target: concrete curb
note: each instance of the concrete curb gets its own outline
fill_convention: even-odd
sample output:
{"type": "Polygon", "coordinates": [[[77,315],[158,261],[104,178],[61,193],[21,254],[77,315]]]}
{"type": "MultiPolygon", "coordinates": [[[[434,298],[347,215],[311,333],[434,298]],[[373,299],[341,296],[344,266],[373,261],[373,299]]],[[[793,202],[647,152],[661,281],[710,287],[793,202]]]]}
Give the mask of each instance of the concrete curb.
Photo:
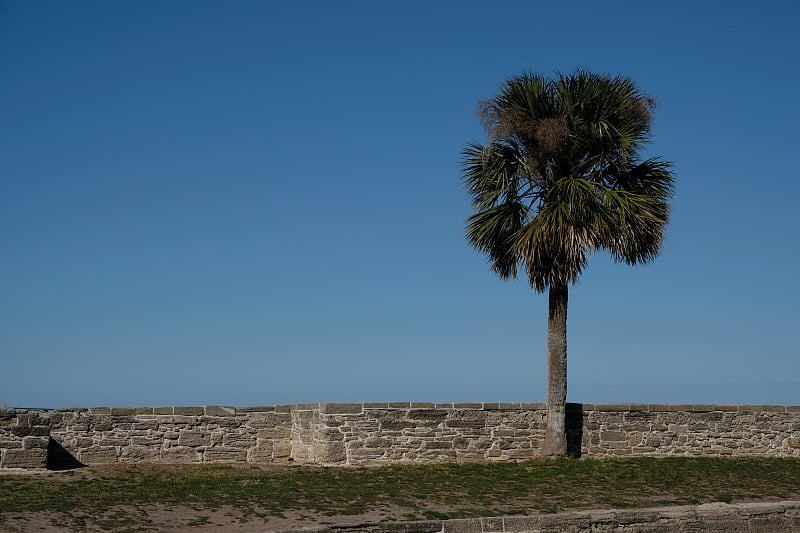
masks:
{"type": "Polygon", "coordinates": [[[770,502],[728,504],[719,502],[694,506],[579,511],[531,516],[518,516],[444,520],[348,524],[281,530],[268,530],[263,533],[557,533],[604,533],[608,532],[647,533],[698,531],[713,533],[745,532],[762,533],[778,533],[800,531],[800,501],[770,502]]]}

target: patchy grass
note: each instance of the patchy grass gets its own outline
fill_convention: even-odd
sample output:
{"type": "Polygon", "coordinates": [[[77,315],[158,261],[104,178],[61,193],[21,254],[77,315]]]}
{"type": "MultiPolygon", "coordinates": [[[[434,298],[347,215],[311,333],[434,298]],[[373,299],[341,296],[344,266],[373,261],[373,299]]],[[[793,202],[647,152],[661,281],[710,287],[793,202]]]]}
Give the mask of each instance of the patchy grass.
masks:
{"type": "Polygon", "coordinates": [[[21,530],[30,516],[45,513],[52,525],[79,530],[122,531],[155,530],[164,525],[152,510],[190,509],[189,518],[183,518],[182,526],[198,528],[215,525],[208,512],[223,509],[240,523],[264,524],[282,518],[312,524],[331,523],[333,517],[377,516],[385,520],[436,519],[558,512],[569,509],[638,507],[752,500],[800,499],[800,459],[727,458],[637,458],[633,459],[532,461],[521,463],[480,463],[395,466],[364,468],[272,467],[205,465],[111,465],[37,475],[0,476],[0,527],[21,530]]]}

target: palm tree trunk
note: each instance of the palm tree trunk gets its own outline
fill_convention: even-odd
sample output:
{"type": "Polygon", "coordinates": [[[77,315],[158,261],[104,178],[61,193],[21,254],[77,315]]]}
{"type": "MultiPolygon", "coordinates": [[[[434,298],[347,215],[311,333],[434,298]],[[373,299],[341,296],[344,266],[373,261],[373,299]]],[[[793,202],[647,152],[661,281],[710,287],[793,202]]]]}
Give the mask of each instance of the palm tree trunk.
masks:
{"type": "Polygon", "coordinates": [[[544,457],[563,457],[567,455],[566,422],[567,372],[567,339],[566,334],[568,295],[568,285],[551,285],[549,291],[549,307],[547,341],[548,369],[548,389],[546,430],[543,451],[544,457]]]}

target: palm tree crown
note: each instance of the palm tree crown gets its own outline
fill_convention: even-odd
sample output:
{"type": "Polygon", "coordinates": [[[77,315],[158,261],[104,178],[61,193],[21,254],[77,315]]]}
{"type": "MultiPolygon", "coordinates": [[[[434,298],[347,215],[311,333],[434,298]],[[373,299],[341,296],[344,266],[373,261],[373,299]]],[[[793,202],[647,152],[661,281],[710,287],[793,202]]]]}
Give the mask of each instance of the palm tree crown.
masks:
{"type": "Polygon", "coordinates": [[[463,151],[463,178],[476,212],[467,221],[467,238],[472,245],[488,255],[493,270],[503,278],[516,278],[519,267],[525,267],[530,285],[540,293],[553,286],[564,287],[576,282],[592,252],[605,248],[615,260],[633,264],[651,261],[658,253],[663,240],[673,186],[671,164],[655,158],[641,161],[639,153],[650,138],[653,102],[629,78],[595,74],[580,70],[551,78],[528,74],[507,79],[496,97],[481,104],[480,115],[489,137],[487,144],[470,143],[463,151]]]}

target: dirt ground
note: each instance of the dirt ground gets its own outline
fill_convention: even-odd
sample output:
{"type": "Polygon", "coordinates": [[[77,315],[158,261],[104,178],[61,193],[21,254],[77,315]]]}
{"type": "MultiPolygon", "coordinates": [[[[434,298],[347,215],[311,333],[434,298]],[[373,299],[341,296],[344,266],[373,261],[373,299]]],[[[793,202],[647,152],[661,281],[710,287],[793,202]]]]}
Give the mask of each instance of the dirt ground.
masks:
{"type": "Polygon", "coordinates": [[[315,527],[336,524],[348,524],[373,523],[402,516],[402,509],[395,512],[374,511],[367,514],[351,516],[315,516],[311,513],[300,516],[272,517],[265,518],[252,514],[245,515],[240,510],[228,507],[215,510],[204,509],[196,510],[189,507],[174,507],[154,506],[146,509],[120,508],[108,512],[110,520],[114,521],[113,516],[121,510],[126,514],[140,516],[146,525],[113,527],[109,528],[91,524],[82,525],[78,514],[78,523],[74,522],[76,514],[69,517],[54,513],[41,513],[9,514],[5,522],[0,524],[0,531],[27,533],[39,532],[68,533],[87,531],[164,531],[177,533],[200,532],[222,532],[251,533],[315,527]]]}
{"type": "MultiPolygon", "coordinates": [[[[146,531],[178,533],[197,532],[213,532],[251,533],[310,528],[332,525],[358,524],[406,520],[420,509],[406,509],[399,507],[379,506],[361,515],[329,516],[310,510],[300,512],[292,510],[279,517],[255,506],[244,508],[225,506],[215,509],[158,504],[144,507],[124,506],[105,510],[98,519],[97,511],[91,511],[91,520],[87,520],[90,513],[76,510],[68,514],[53,512],[34,512],[16,513],[12,510],[0,509],[5,513],[5,520],[0,523],[0,532],[28,533],[37,532],[67,533],[86,532],[122,532],[146,531]]],[[[2,469],[0,475],[47,477],[64,475],[64,472],[44,470],[16,469],[2,469]]],[[[79,469],[81,477],[89,479],[103,476],[106,472],[103,465],[79,469]]],[[[294,467],[268,465],[261,467],[266,470],[280,470],[294,467]]],[[[445,512],[449,509],[431,506],[431,510],[445,512]]]]}

